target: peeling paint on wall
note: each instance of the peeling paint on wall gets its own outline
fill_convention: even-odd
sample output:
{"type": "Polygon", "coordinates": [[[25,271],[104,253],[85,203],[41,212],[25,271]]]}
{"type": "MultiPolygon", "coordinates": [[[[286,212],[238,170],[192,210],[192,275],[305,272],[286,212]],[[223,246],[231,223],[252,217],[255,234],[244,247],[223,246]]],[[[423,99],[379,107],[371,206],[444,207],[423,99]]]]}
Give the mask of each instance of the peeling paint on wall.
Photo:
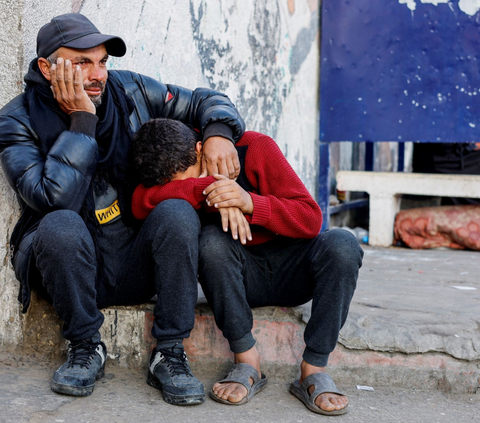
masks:
{"type": "MultiPolygon", "coordinates": [[[[194,40],[203,73],[210,87],[226,92],[234,101],[247,122],[248,128],[269,134],[278,142],[285,154],[304,181],[311,178],[311,188],[315,186],[316,165],[315,155],[317,115],[316,117],[317,86],[296,78],[311,53],[318,58],[318,46],[319,18],[317,10],[311,11],[311,4],[307,2],[295,2],[294,15],[303,15],[301,24],[291,31],[289,26],[292,13],[292,2],[269,1],[250,4],[240,11],[234,6],[227,8],[216,8],[204,0],[190,0],[190,9],[194,40]],[[305,166],[304,156],[306,149],[299,147],[298,143],[307,143],[300,135],[303,128],[299,127],[295,143],[291,137],[282,140],[285,118],[290,112],[285,112],[288,102],[294,101],[299,111],[303,106],[302,99],[310,102],[310,110],[306,111],[311,121],[309,148],[312,154],[306,155],[309,165],[305,166]],[[300,84],[307,93],[303,98],[292,88],[300,84]],[[212,26],[211,22],[214,15],[223,25],[212,26]],[[241,27],[237,22],[247,19],[247,26],[241,27]],[[245,41],[241,45],[237,42],[241,36],[245,41]]],[[[309,69],[317,76],[317,65],[309,69]]],[[[292,121],[298,121],[297,117],[292,116],[292,121]]]]}
{"type": "Polygon", "coordinates": [[[475,15],[480,9],[480,1],[478,0],[460,0],[459,3],[459,9],[465,13],[471,16],[475,15]]]}
{"type": "MultiPolygon", "coordinates": [[[[420,2],[424,4],[431,4],[435,6],[442,4],[446,4],[450,6],[453,13],[455,11],[451,6],[452,0],[398,0],[400,4],[405,4],[411,11],[415,11],[417,7],[417,3],[420,2]]],[[[463,12],[468,15],[473,16],[480,10],[480,0],[459,0],[458,5],[459,9],[463,12]]]]}
{"type": "Polygon", "coordinates": [[[71,0],[72,5],[71,7],[71,11],[74,13],[78,13],[80,12],[84,2],[84,0],[71,0]]]}

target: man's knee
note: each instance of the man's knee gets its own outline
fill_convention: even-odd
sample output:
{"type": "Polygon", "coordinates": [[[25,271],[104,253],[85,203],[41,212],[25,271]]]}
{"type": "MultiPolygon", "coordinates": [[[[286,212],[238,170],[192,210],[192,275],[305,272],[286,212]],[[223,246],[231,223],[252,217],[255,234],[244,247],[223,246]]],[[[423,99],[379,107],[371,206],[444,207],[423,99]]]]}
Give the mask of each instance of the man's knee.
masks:
{"type": "Polygon", "coordinates": [[[33,245],[35,249],[41,248],[43,249],[47,248],[65,253],[69,251],[76,251],[80,245],[89,248],[93,248],[93,244],[91,237],[85,224],[81,217],[75,212],[68,210],[58,210],[48,214],[42,219],[40,223],[34,239],[33,245]]]}

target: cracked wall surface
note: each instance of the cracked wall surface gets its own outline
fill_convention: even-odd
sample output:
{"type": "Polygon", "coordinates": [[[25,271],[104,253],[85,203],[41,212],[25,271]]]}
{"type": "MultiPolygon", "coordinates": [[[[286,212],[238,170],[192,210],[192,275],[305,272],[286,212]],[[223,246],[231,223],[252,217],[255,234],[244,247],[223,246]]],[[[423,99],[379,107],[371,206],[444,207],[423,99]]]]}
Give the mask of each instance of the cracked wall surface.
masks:
{"type": "MultiPolygon", "coordinates": [[[[318,163],[317,155],[319,46],[319,2],[315,0],[266,0],[262,2],[251,0],[219,0],[214,2],[202,0],[60,0],[53,2],[42,0],[5,0],[0,3],[0,16],[4,30],[0,34],[0,75],[2,82],[0,93],[0,107],[22,91],[23,76],[35,54],[36,35],[40,27],[54,16],[64,13],[81,12],[91,19],[103,33],[120,35],[126,42],[128,50],[124,58],[112,58],[109,67],[116,69],[127,69],[148,75],[168,83],[193,88],[201,86],[217,89],[229,95],[244,117],[248,129],[266,133],[274,138],[311,193],[315,195],[318,163]]],[[[18,215],[18,208],[10,188],[0,174],[0,190],[3,200],[0,206],[0,251],[2,262],[0,274],[0,345],[16,345],[22,342],[23,319],[16,301],[18,286],[8,262],[7,253],[7,241],[18,215]]]]}
{"type": "MultiPolygon", "coordinates": [[[[18,208],[15,203],[12,191],[5,180],[4,175],[0,171],[0,193],[2,200],[0,204],[0,345],[14,345],[21,341],[21,329],[23,322],[20,312],[19,304],[16,299],[17,293],[17,286],[14,280],[13,272],[8,264],[9,259],[8,255],[9,247],[8,242],[15,221],[18,215],[18,208]]],[[[21,91],[21,67],[23,50],[21,13],[23,9],[23,1],[5,0],[0,5],[0,20],[2,24],[2,31],[0,31],[0,79],[1,83],[0,96],[0,105],[4,104],[21,91]]]]}

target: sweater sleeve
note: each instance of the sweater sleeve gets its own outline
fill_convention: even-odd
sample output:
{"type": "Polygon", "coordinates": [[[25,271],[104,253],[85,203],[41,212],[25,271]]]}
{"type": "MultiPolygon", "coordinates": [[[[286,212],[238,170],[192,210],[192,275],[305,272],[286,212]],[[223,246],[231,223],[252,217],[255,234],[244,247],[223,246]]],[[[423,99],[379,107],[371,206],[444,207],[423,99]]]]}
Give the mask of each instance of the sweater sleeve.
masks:
{"type": "Polygon", "coordinates": [[[170,199],[181,199],[190,203],[195,209],[199,209],[206,197],[203,193],[205,188],[216,180],[212,177],[204,178],[190,178],[183,180],[177,180],[169,182],[164,185],[158,185],[151,187],[146,187],[141,183],[135,190],[132,199],[132,211],[135,218],[142,220],[146,219],[152,210],[161,202],[170,199]]]}
{"type": "Polygon", "coordinates": [[[250,220],[251,224],[261,226],[276,234],[294,238],[314,238],[320,231],[322,224],[322,213],[319,206],[290,165],[275,142],[268,136],[248,131],[244,136],[249,145],[246,160],[246,168],[247,178],[257,187],[257,192],[251,194],[254,206],[254,211],[250,220]]]}

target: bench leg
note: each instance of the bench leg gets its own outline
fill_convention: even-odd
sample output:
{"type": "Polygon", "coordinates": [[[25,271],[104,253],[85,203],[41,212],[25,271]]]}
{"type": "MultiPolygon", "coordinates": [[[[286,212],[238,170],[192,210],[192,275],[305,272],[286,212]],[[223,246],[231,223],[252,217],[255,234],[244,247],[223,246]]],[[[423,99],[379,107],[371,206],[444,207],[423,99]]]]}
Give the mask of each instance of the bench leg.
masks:
{"type": "Polygon", "coordinates": [[[377,196],[370,194],[369,211],[369,245],[376,246],[387,247],[393,245],[394,227],[395,217],[399,209],[401,197],[397,195],[387,196],[377,196]]]}

